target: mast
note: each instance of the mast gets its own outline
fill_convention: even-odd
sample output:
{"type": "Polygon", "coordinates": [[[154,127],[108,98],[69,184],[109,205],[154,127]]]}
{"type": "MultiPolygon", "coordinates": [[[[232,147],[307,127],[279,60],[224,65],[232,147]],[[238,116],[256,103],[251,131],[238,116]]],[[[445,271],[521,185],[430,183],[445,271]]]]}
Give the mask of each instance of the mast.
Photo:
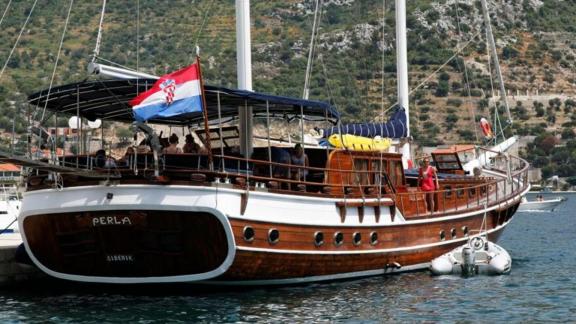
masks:
{"type": "Polygon", "coordinates": [[[507,113],[508,119],[508,123],[512,124],[512,118],[509,107],[508,103],[507,103],[505,86],[500,68],[498,55],[497,54],[496,46],[494,38],[487,4],[485,0],[481,0],[482,7],[485,23],[488,41],[494,62],[494,66],[496,73],[498,77],[501,95],[502,100],[507,113]]]}
{"type": "MultiPolygon", "coordinates": [[[[406,117],[407,138],[410,137],[409,100],[408,70],[407,53],[406,10],[406,0],[396,0],[396,37],[397,59],[397,76],[398,104],[405,109],[406,117]]],[[[410,158],[410,145],[408,141],[402,146],[403,161],[404,167],[407,168],[407,162],[410,158]]]]}
{"type": "MultiPolygon", "coordinates": [[[[237,41],[237,67],[238,89],[252,91],[251,45],[250,26],[250,0],[236,0],[236,33],[237,41]]],[[[252,107],[246,105],[239,108],[240,140],[240,150],[244,157],[249,158],[253,152],[252,120],[252,107]]]]}

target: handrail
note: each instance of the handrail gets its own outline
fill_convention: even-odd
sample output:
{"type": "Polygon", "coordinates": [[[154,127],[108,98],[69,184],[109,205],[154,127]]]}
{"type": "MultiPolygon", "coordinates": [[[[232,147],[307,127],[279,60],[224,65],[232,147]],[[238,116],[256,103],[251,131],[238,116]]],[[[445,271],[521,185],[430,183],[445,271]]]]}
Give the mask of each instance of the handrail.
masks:
{"type": "MultiPolygon", "coordinates": [[[[382,178],[377,180],[369,175],[389,176],[386,172],[379,170],[363,170],[322,168],[290,164],[222,155],[214,155],[214,161],[224,166],[227,161],[232,161],[239,166],[234,169],[210,170],[201,159],[206,155],[189,153],[174,155],[165,155],[161,163],[163,172],[188,174],[192,171],[204,172],[210,179],[223,178],[247,177],[248,172],[252,173],[255,167],[268,166],[285,168],[291,171],[296,170],[306,170],[324,174],[324,181],[317,182],[280,177],[275,177],[271,172],[268,177],[266,172],[249,176],[250,182],[242,185],[254,188],[256,182],[265,183],[278,182],[280,186],[272,189],[284,190],[281,184],[286,184],[290,189],[294,185],[304,185],[305,191],[314,188],[320,188],[324,195],[350,197],[378,198],[386,194],[391,195],[400,209],[405,210],[405,199],[416,199],[416,216],[426,215],[431,213],[421,213],[420,210],[423,204],[418,202],[425,193],[417,189],[406,192],[399,192],[382,178]],[[358,181],[351,181],[354,183],[326,183],[326,174],[330,172],[345,174],[368,175],[367,182],[363,184],[358,181]],[[166,156],[198,157],[195,165],[188,166],[173,166],[166,164],[166,156]]],[[[453,205],[454,210],[477,208],[482,205],[492,206],[501,203],[514,196],[528,187],[527,175],[528,163],[521,158],[511,155],[505,155],[506,163],[513,164],[518,167],[511,167],[511,178],[497,179],[484,177],[477,179],[483,183],[468,183],[459,188],[457,184],[453,184],[454,188],[438,190],[429,193],[443,198],[438,200],[438,210],[442,208],[444,213],[448,212],[447,205],[453,205]],[[459,192],[463,192],[465,197],[459,196],[459,192]]],[[[145,157],[142,161],[132,161],[131,165],[125,168],[118,168],[124,176],[133,171],[132,166],[140,168],[139,163],[143,163],[144,169],[148,168],[145,157]]],[[[474,177],[464,176],[448,179],[455,182],[462,180],[472,181],[474,177]]],[[[86,168],[92,168],[89,164],[90,156],[86,155],[86,168]]],[[[68,156],[65,158],[74,158],[74,156],[68,156]]],[[[62,159],[59,163],[65,163],[62,159]]]]}

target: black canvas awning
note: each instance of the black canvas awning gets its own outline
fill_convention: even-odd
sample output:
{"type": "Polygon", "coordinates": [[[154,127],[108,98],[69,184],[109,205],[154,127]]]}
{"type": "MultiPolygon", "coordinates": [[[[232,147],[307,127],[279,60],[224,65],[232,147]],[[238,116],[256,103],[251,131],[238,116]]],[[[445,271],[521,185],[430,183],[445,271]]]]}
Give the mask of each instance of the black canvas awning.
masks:
{"type": "MultiPolygon", "coordinates": [[[[50,90],[43,90],[29,96],[28,100],[30,104],[55,112],[76,115],[78,111],[80,116],[93,120],[97,119],[128,122],[134,121],[132,110],[128,102],[139,94],[151,88],[156,81],[155,79],[108,80],[100,80],[96,79],[55,87],[50,90]]],[[[220,102],[222,118],[228,120],[238,118],[238,111],[241,107],[252,106],[255,118],[266,117],[267,103],[271,117],[279,117],[288,119],[299,118],[302,111],[306,120],[326,120],[336,123],[339,118],[338,112],[329,104],[322,102],[270,95],[247,91],[206,85],[205,89],[208,115],[209,120],[218,120],[218,102],[220,102]]],[[[190,125],[200,123],[204,120],[201,111],[166,119],[156,119],[148,121],[152,123],[182,125],[190,125]]]]}

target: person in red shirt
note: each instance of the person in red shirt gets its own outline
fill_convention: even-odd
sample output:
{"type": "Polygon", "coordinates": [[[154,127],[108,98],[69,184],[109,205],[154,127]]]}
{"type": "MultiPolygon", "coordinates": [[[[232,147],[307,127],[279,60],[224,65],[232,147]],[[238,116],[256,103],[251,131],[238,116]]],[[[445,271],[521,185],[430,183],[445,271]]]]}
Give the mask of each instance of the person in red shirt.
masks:
{"type": "Polygon", "coordinates": [[[430,160],[426,157],[423,161],[423,165],[419,169],[418,185],[423,192],[425,192],[427,208],[428,211],[434,212],[435,208],[434,203],[434,191],[439,188],[438,178],[437,176],[436,169],[432,166],[430,166],[430,160]]]}

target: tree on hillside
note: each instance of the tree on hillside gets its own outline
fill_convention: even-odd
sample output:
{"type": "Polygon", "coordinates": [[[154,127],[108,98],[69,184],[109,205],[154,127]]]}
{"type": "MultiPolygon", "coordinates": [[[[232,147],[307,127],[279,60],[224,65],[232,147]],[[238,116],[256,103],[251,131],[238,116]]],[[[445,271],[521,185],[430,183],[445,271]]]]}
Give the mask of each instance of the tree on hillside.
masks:
{"type": "Polygon", "coordinates": [[[571,127],[569,128],[564,128],[561,133],[562,139],[566,140],[575,138],[576,137],[573,129],[571,127]]]}
{"type": "Polygon", "coordinates": [[[545,111],[543,108],[544,105],[541,102],[535,101],[534,100],[533,105],[534,109],[536,113],[536,117],[543,117],[545,112],[545,111]]]}
{"type": "Polygon", "coordinates": [[[555,99],[550,99],[548,103],[549,105],[549,107],[553,108],[557,111],[559,111],[561,107],[562,103],[560,99],[558,98],[553,98],[555,99]]]}
{"type": "Polygon", "coordinates": [[[448,81],[441,80],[438,84],[438,86],[435,92],[435,95],[438,97],[444,97],[448,96],[449,90],[449,85],[448,81]]]}
{"type": "Polygon", "coordinates": [[[566,179],[565,181],[572,186],[576,186],[576,176],[572,176],[567,178],[566,179]]]}
{"type": "Polygon", "coordinates": [[[559,141],[555,136],[551,135],[547,135],[543,137],[537,137],[534,141],[536,147],[540,149],[548,155],[554,148],[559,142],[559,141]]]}

